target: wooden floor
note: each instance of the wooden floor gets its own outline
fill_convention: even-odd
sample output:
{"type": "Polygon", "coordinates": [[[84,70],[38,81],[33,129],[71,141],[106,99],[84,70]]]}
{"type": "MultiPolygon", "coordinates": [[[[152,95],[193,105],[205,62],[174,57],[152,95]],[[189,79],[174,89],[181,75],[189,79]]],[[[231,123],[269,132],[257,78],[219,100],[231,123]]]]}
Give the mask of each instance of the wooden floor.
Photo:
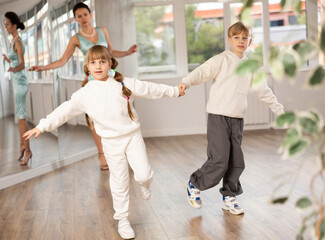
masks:
{"type": "MultiPolygon", "coordinates": [[[[59,159],[65,158],[79,153],[84,150],[96,147],[91,132],[88,127],[79,125],[77,126],[73,126],[65,124],[59,128],[59,138],[52,133],[46,132],[39,136],[37,140],[32,138],[30,141],[30,146],[33,154],[32,163],[25,166],[21,166],[17,159],[19,155],[19,130],[18,125],[14,123],[14,117],[7,117],[0,119],[0,130],[1,134],[0,143],[0,177],[3,177],[26,171],[30,169],[35,169],[45,164],[57,161],[59,159]]],[[[34,126],[30,125],[31,129],[34,126]]]]}
{"type": "MultiPolygon", "coordinates": [[[[199,135],[172,137],[150,138],[145,139],[149,156],[154,172],[154,180],[152,184],[152,198],[148,201],[144,201],[140,196],[138,187],[131,174],[130,209],[130,221],[139,240],[162,240],[166,239],[191,240],[207,240],[211,239],[230,240],[261,240],[294,239],[300,227],[301,217],[294,207],[294,203],[299,196],[308,195],[308,189],[309,175],[315,171],[313,161],[308,161],[303,168],[301,176],[297,181],[291,199],[287,204],[279,206],[270,205],[268,201],[272,191],[279,182],[280,174],[288,176],[298,163],[297,159],[288,161],[280,159],[277,151],[285,132],[277,130],[261,130],[257,131],[246,131],[244,135],[243,148],[246,160],[246,168],[241,179],[244,193],[237,198],[245,209],[245,214],[240,216],[234,216],[221,209],[221,198],[218,186],[201,193],[203,204],[202,209],[193,209],[187,203],[184,185],[191,173],[202,165],[206,158],[206,135],[199,135]]],[[[99,170],[97,157],[92,157],[59,170],[16,185],[0,191],[0,239],[6,240],[15,239],[19,240],[26,239],[104,239],[111,240],[120,238],[117,232],[117,222],[112,219],[113,212],[111,195],[109,185],[109,172],[99,170]]]]}

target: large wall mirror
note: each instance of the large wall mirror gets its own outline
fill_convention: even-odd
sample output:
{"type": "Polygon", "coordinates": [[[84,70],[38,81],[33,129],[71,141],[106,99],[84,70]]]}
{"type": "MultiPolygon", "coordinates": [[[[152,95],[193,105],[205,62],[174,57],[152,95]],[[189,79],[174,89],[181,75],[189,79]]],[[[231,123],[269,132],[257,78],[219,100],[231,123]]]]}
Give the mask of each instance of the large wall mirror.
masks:
{"type": "MultiPolygon", "coordinates": [[[[40,119],[43,118],[60,104],[70,98],[73,92],[80,88],[83,77],[82,71],[84,62],[84,57],[80,51],[76,50],[71,58],[62,68],[39,72],[26,71],[33,65],[45,65],[59,59],[63,54],[71,37],[78,31],[78,26],[73,17],[72,8],[77,1],[51,1],[41,0],[36,2],[28,9],[17,8],[12,7],[9,11],[17,10],[17,14],[25,26],[25,30],[17,30],[25,49],[24,57],[25,65],[25,73],[28,80],[28,91],[26,97],[26,118],[29,129],[37,125],[40,119]]],[[[96,147],[91,132],[88,128],[84,116],[73,119],[56,130],[42,134],[39,138],[30,140],[30,148],[32,152],[32,156],[27,165],[20,165],[23,160],[17,161],[20,154],[20,133],[19,122],[16,111],[14,76],[8,72],[10,64],[5,61],[1,61],[0,66],[0,130],[1,134],[0,143],[0,189],[24,180],[79,160],[97,153],[96,147]]],[[[8,55],[12,38],[6,29],[4,22],[4,13],[1,9],[0,45],[1,53],[8,55]]],[[[90,8],[94,9],[92,1],[84,1],[90,8]]]]}

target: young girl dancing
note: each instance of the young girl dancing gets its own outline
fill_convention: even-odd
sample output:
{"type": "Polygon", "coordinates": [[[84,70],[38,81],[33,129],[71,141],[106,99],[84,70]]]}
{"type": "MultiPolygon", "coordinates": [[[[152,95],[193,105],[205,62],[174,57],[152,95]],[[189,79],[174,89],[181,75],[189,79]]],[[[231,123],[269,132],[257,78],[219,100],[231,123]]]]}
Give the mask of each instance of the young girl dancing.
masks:
{"type": "Polygon", "coordinates": [[[64,102],[44,119],[41,119],[39,124],[33,129],[25,133],[24,136],[27,140],[34,135],[36,139],[43,131],[51,131],[68,121],[72,118],[81,114],[86,113],[92,121],[96,131],[102,139],[103,148],[110,170],[110,185],[115,213],[113,218],[119,220],[118,227],[118,232],[122,238],[127,239],[134,238],[135,234],[128,219],[129,199],[129,181],[128,162],[134,172],[134,178],[140,185],[140,192],[143,199],[148,200],[151,194],[149,186],[153,174],[147,157],[146,148],[141,133],[137,114],[131,103],[136,96],[154,99],[161,98],[165,96],[172,97],[184,96],[184,92],[178,87],[174,87],[161,84],[156,84],[131,78],[127,78],[115,71],[118,63],[113,57],[111,59],[107,48],[103,46],[95,45],[88,50],[86,57],[86,62],[84,69],[86,76],[92,75],[95,80],[88,82],[85,86],[74,93],[69,101],[64,102]]]}

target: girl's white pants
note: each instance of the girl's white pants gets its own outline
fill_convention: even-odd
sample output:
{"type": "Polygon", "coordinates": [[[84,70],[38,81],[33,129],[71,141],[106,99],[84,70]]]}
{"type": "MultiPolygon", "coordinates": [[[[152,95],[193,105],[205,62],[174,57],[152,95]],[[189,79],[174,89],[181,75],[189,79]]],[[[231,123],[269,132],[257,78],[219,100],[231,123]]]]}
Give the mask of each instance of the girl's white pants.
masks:
{"type": "Polygon", "coordinates": [[[128,162],[133,171],[135,180],[140,184],[148,187],[153,174],[147,156],[145,144],[140,131],[140,130],[131,135],[112,139],[102,138],[103,150],[109,167],[110,175],[110,185],[113,201],[113,207],[115,211],[113,218],[118,220],[128,216],[129,202],[129,190],[130,182],[129,177],[128,162]]]}

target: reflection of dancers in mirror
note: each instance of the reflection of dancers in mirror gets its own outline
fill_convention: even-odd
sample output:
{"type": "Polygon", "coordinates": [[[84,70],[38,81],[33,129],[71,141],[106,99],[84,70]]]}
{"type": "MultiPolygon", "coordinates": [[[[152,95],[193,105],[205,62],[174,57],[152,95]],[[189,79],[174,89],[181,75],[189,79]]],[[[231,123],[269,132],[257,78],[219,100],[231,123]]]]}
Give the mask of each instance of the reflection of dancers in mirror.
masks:
{"type": "Polygon", "coordinates": [[[72,95],[71,100],[67,101],[62,104],[45,118],[40,120],[40,123],[33,129],[25,133],[24,137],[29,138],[35,135],[36,139],[43,131],[51,131],[78,115],[85,113],[91,118],[98,133],[102,138],[104,152],[107,157],[110,170],[110,186],[113,202],[113,207],[115,211],[114,218],[119,221],[118,226],[118,232],[123,239],[135,238],[135,234],[128,219],[129,201],[129,191],[130,185],[128,164],[133,169],[135,179],[140,185],[140,194],[144,200],[148,200],[151,196],[150,183],[153,173],[147,157],[146,147],[140,131],[140,125],[137,114],[131,103],[135,97],[141,97],[151,99],[158,99],[164,97],[175,97],[182,96],[186,93],[179,87],[174,87],[162,84],[158,84],[125,77],[116,70],[118,63],[113,57],[112,60],[106,47],[96,45],[90,48],[86,56],[86,62],[84,71],[87,76],[91,73],[95,79],[87,84],[72,95]]]}
{"type": "MultiPolygon", "coordinates": [[[[91,25],[91,12],[88,6],[83,3],[77,3],[73,9],[74,16],[80,27],[80,31],[71,38],[65,51],[62,57],[58,60],[54,62],[44,66],[33,66],[28,70],[35,71],[40,71],[54,69],[61,67],[67,62],[74,52],[76,47],[80,49],[85,57],[89,48],[95,45],[102,45],[108,48],[111,56],[116,58],[123,57],[133,54],[137,51],[137,45],[131,46],[128,51],[120,51],[114,50],[110,41],[107,29],[103,27],[99,27],[93,28],[91,25]]],[[[98,151],[98,155],[100,163],[100,170],[108,170],[108,168],[104,154],[102,149],[101,138],[97,134],[95,130],[92,130],[93,135],[98,151]]],[[[93,80],[93,76],[89,76],[88,81],[93,80]]]]}
{"type": "Polygon", "coordinates": [[[28,126],[26,118],[26,97],[28,90],[28,81],[26,76],[24,72],[25,65],[24,60],[24,53],[25,49],[21,39],[18,34],[17,29],[24,29],[25,27],[23,23],[21,23],[19,18],[16,13],[12,12],[6,12],[5,15],[5,27],[7,31],[12,37],[11,43],[9,48],[8,57],[3,53],[3,59],[12,65],[8,70],[8,72],[12,72],[12,78],[14,89],[15,103],[15,107],[16,115],[18,118],[20,138],[20,154],[17,160],[21,160],[24,155],[23,161],[19,164],[23,165],[27,165],[28,161],[32,156],[32,154],[29,143],[29,140],[24,141],[23,134],[28,130],[28,126]]]}

